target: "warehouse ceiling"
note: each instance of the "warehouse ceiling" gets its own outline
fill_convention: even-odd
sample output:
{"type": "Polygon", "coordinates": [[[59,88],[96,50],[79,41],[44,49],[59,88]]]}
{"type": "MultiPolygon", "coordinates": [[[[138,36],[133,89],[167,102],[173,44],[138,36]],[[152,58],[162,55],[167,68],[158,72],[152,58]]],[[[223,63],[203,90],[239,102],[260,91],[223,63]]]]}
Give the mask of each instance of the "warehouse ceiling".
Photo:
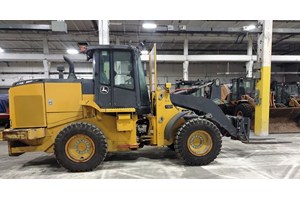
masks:
{"type": "MultiPolygon", "coordinates": [[[[189,55],[212,54],[247,54],[247,36],[252,37],[254,46],[254,55],[256,50],[257,33],[248,33],[242,30],[244,26],[256,25],[257,21],[250,21],[228,20],[224,21],[200,20],[121,20],[112,20],[109,27],[110,31],[110,43],[114,43],[118,40],[120,44],[130,44],[136,46],[142,41],[148,50],[157,42],[158,54],[168,54],[183,55],[183,42],[186,37],[189,41],[189,55]],[[153,22],[157,24],[157,28],[151,30],[142,28],[143,22],[153,22]],[[241,31],[229,31],[232,29],[241,31]]],[[[78,43],[86,42],[90,45],[96,45],[99,43],[98,28],[98,21],[94,20],[66,20],[67,28],[67,32],[56,32],[49,30],[34,29],[24,30],[27,25],[51,25],[51,21],[16,21],[11,20],[7,21],[0,21],[0,47],[7,53],[43,53],[45,40],[46,40],[49,48],[49,53],[65,54],[68,48],[73,48],[78,49],[78,43]]],[[[300,32],[294,33],[273,34],[273,55],[300,55],[300,32]]],[[[300,29],[300,21],[274,21],[273,28],[279,28],[300,29]]]]}

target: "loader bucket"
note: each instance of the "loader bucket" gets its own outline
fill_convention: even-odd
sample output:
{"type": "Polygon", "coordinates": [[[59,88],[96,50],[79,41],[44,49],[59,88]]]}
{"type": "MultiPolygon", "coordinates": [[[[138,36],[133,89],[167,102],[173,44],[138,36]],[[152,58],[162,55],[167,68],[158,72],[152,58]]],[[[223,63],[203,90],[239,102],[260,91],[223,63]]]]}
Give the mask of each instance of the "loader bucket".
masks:
{"type": "Polygon", "coordinates": [[[269,123],[269,133],[293,133],[297,132],[300,133],[300,107],[281,107],[277,108],[270,108],[269,123]]]}

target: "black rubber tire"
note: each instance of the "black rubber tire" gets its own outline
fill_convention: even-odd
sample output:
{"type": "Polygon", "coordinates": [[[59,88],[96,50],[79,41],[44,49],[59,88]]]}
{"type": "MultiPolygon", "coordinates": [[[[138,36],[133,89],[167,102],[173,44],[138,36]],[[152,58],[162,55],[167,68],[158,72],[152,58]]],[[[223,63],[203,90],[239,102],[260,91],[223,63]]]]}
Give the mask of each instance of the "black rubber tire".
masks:
{"type": "Polygon", "coordinates": [[[175,138],[175,144],[174,142],[175,151],[177,155],[186,165],[197,166],[206,165],[212,162],[217,157],[221,150],[222,144],[221,134],[219,130],[216,125],[215,125],[211,122],[205,119],[200,118],[196,118],[189,121],[188,121],[179,129],[175,138]],[[212,140],[212,147],[210,151],[205,155],[201,156],[196,156],[190,152],[190,151],[187,145],[187,142],[190,135],[197,130],[202,130],[208,133],[210,136],[212,140]]]}
{"type": "Polygon", "coordinates": [[[170,150],[175,151],[174,143],[170,145],[167,145],[167,146],[170,150]]]}
{"type": "Polygon", "coordinates": [[[275,103],[276,108],[279,108],[288,107],[282,103],[275,103]]]}
{"type": "Polygon", "coordinates": [[[74,123],[69,125],[62,130],[57,136],[55,140],[54,147],[54,152],[57,160],[59,164],[68,170],[72,172],[78,172],[91,171],[101,164],[105,158],[107,153],[107,145],[106,140],[104,135],[98,128],[91,124],[82,122],[77,122],[79,123],[74,123]],[[88,136],[94,143],[95,148],[95,152],[89,160],[85,162],[75,162],[70,159],[67,155],[65,151],[65,147],[68,140],[77,134],[82,134],[88,136]]]}
{"type": "Polygon", "coordinates": [[[249,117],[251,119],[253,118],[254,110],[253,106],[251,104],[247,103],[241,103],[237,105],[235,109],[234,115],[237,116],[239,112],[243,114],[241,115],[244,117],[249,117]]]}

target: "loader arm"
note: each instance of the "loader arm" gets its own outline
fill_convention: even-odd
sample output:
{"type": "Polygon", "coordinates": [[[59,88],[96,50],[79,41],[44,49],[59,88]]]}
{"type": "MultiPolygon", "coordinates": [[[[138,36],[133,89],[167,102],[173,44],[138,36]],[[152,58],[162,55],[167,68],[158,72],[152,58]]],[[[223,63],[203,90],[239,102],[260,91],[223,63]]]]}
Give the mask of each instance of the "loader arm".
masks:
{"type": "Polygon", "coordinates": [[[196,97],[189,95],[171,94],[171,100],[174,105],[194,111],[196,114],[201,115],[201,114],[205,115],[209,118],[227,131],[233,138],[238,139],[242,141],[248,141],[249,137],[250,127],[250,118],[243,118],[230,116],[227,117],[218,106],[212,101],[206,98],[200,97],[196,97]]]}

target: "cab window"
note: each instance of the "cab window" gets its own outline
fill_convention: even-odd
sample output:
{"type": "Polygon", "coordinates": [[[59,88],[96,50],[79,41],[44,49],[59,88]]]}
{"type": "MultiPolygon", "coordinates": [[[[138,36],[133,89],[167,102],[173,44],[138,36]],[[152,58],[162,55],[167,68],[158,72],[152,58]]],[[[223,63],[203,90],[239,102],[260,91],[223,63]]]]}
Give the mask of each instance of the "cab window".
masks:
{"type": "Polygon", "coordinates": [[[107,51],[101,51],[100,60],[100,82],[101,84],[110,85],[110,63],[109,52],[107,51]]]}
{"type": "Polygon", "coordinates": [[[114,75],[114,86],[115,86],[127,89],[134,89],[134,76],[132,62],[132,56],[131,52],[121,51],[117,51],[113,52],[114,75]]]}

